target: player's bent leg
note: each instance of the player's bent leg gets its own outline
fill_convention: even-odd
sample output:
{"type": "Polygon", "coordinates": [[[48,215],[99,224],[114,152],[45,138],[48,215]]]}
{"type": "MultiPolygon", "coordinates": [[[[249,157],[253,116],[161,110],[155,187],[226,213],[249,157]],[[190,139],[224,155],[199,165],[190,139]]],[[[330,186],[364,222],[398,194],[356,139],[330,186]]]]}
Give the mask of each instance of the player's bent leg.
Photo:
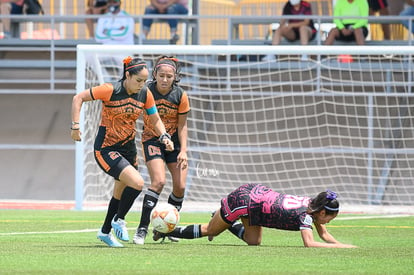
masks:
{"type": "Polygon", "coordinates": [[[242,218],[241,219],[243,224],[245,228],[244,232],[243,239],[248,245],[259,245],[261,244],[262,236],[262,227],[260,226],[253,226],[249,225],[249,221],[248,218],[244,217],[242,218]]]}
{"type": "Polygon", "coordinates": [[[129,165],[123,169],[119,176],[119,180],[126,185],[130,187],[140,191],[142,190],[144,185],[144,181],[142,177],[138,171],[131,165],[129,165]]]}
{"type": "Polygon", "coordinates": [[[116,240],[111,233],[106,234],[99,230],[97,234],[97,238],[103,242],[110,247],[114,247],[118,248],[119,247],[123,247],[123,245],[116,240]]]}
{"type": "Polygon", "coordinates": [[[212,218],[208,224],[204,225],[201,226],[201,235],[204,236],[209,236],[209,240],[211,241],[213,237],[214,237],[218,235],[230,227],[231,225],[223,220],[220,213],[220,209],[216,211],[215,212],[212,218]]]}
{"type": "Polygon", "coordinates": [[[159,196],[160,194],[152,189],[151,190],[151,186],[146,192],[146,193],[143,200],[142,207],[141,217],[140,222],[136,230],[133,240],[134,243],[137,244],[143,245],[145,243],[145,239],[148,232],[148,228],[150,223],[150,219],[151,211],[154,209],[158,202],[159,196]]]}
{"type": "Polygon", "coordinates": [[[139,195],[141,191],[144,184],[143,179],[139,173],[131,164],[123,168],[119,176],[119,184],[122,185],[126,185],[126,186],[122,193],[117,213],[114,217],[111,223],[117,238],[123,241],[129,241],[128,231],[127,230],[125,218],[126,215],[129,211],[133,204],[135,200],[139,195]]]}

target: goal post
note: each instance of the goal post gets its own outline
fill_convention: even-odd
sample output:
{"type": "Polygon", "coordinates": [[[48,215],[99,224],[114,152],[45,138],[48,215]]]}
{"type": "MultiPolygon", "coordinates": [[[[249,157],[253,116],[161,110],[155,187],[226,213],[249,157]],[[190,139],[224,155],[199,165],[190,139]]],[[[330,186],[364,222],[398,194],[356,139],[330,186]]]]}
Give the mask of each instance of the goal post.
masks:
{"type": "MultiPolygon", "coordinates": [[[[311,196],[328,189],[338,192],[341,204],[356,208],[362,212],[370,206],[393,207],[399,212],[414,205],[414,123],[413,62],[414,46],[232,46],[196,45],[77,45],[77,92],[107,81],[120,79],[122,71],[122,58],[129,55],[142,57],[147,61],[150,71],[157,55],[176,55],[182,64],[182,77],[179,84],[188,92],[191,110],[188,119],[188,145],[189,169],[184,209],[187,202],[204,203],[218,203],[221,198],[239,185],[247,183],[262,183],[280,192],[311,196]],[[264,61],[263,56],[277,55],[277,61],[264,61]],[[302,54],[308,55],[308,59],[302,60],[302,54]]],[[[92,149],[100,118],[100,101],[84,103],[80,124],[83,140],[76,146],[76,209],[83,209],[107,203],[112,194],[113,180],[102,172],[94,160],[92,149]]],[[[149,184],[149,176],[139,149],[139,170],[145,180],[145,190],[149,184]]],[[[167,183],[160,197],[160,201],[166,200],[171,190],[171,178],[167,174],[167,183]]],[[[139,148],[142,123],[140,118],[137,127],[137,144],[139,148]]]]}

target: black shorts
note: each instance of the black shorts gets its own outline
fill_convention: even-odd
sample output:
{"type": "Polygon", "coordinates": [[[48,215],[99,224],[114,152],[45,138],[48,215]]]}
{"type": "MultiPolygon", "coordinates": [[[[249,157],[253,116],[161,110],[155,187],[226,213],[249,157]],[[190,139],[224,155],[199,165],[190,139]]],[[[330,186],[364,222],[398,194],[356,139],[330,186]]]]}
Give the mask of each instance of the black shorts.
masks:
{"type": "Polygon", "coordinates": [[[95,150],[94,153],[95,159],[96,161],[103,171],[117,180],[119,180],[120,174],[125,167],[132,165],[136,169],[138,169],[137,158],[137,151],[130,153],[126,154],[122,154],[117,151],[102,149],[104,150],[95,150]]]}
{"type": "MultiPolygon", "coordinates": [[[[299,28],[293,28],[293,30],[295,34],[295,39],[290,42],[296,41],[301,39],[300,38],[299,28]]],[[[316,37],[316,33],[314,30],[310,38],[309,37],[309,41],[315,40],[313,39],[316,37]]]]}
{"type": "Polygon", "coordinates": [[[387,0],[368,0],[369,8],[375,12],[376,12],[384,8],[387,8],[388,6],[387,0]]]}
{"type": "Polygon", "coordinates": [[[180,145],[178,141],[177,140],[173,140],[174,144],[174,149],[172,152],[168,151],[166,151],[165,146],[164,144],[160,143],[158,139],[152,139],[143,143],[142,146],[144,154],[145,162],[147,162],[153,159],[162,159],[167,163],[173,163],[177,162],[177,158],[180,151],[180,145]]]}
{"type": "MultiPolygon", "coordinates": [[[[341,41],[350,42],[355,41],[355,35],[353,33],[350,35],[344,36],[340,30],[339,32],[339,37],[336,38],[336,40],[341,41]]],[[[366,38],[368,34],[368,29],[365,27],[361,27],[363,32],[363,36],[366,38]]],[[[347,28],[353,24],[348,24],[344,26],[347,28]]]]}

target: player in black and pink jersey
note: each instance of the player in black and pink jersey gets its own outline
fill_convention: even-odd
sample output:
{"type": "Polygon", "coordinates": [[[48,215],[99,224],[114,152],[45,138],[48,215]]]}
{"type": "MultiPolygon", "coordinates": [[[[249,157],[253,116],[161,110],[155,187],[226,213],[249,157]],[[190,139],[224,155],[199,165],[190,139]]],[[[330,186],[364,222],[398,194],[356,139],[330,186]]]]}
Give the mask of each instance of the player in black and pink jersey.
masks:
{"type": "Polygon", "coordinates": [[[137,169],[137,148],[135,140],[136,132],[136,122],[143,112],[147,114],[157,136],[157,141],[164,144],[168,152],[174,150],[174,144],[166,130],[157,110],[153,95],[145,84],[149,74],[146,63],[138,58],[127,57],[123,61],[123,77],[118,81],[104,84],[85,90],[74,96],[72,104],[72,119],[71,136],[74,141],[81,141],[81,135],[79,121],[82,104],[87,101],[98,100],[102,101],[101,119],[98,132],[94,144],[94,155],[97,163],[105,173],[113,177],[115,181],[112,198],[109,203],[105,221],[97,236],[102,241],[111,247],[123,247],[111,234],[112,227],[119,240],[129,241],[128,233],[124,219],[144,185],[144,181],[137,169]]]}
{"type": "MultiPolygon", "coordinates": [[[[232,192],[225,198],[221,200],[221,208],[215,212],[212,218],[208,224],[195,224],[184,227],[178,227],[173,231],[167,235],[179,238],[187,239],[191,239],[209,236],[209,240],[228,229],[236,236],[244,241],[249,245],[260,245],[262,238],[262,227],[273,228],[283,230],[300,231],[303,242],[305,247],[355,248],[357,246],[341,243],[334,238],[327,230],[325,224],[328,223],[336,217],[339,211],[339,203],[335,192],[329,191],[319,193],[315,198],[304,197],[279,193],[266,186],[259,184],[247,184],[241,186],[232,192]],[[324,242],[319,242],[314,240],[312,230],[314,225],[320,237],[324,242]],[[241,222],[237,221],[241,218],[241,222]]],[[[154,234],[154,240],[158,240],[165,235],[155,231],[154,234]]]]}

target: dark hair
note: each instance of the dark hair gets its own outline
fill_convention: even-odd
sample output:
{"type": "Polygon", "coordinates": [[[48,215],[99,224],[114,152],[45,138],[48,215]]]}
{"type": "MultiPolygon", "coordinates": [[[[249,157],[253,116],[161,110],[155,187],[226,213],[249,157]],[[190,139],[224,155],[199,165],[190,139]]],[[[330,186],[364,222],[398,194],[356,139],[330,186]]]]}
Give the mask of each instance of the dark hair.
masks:
{"type": "Polygon", "coordinates": [[[126,78],[126,73],[127,71],[132,75],[138,74],[142,69],[147,68],[147,64],[146,63],[143,59],[139,58],[133,58],[129,56],[123,59],[123,69],[122,80],[125,80],[126,78]]]}
{"type": "Polygon", "coordinates": [[[318,194],[315,198],[312,199],[308,207],[310,211],[310,213],[314,213],[318,212],[322,210],[325,210],[327,215],[332,215],[339,212],[339,203],[336,198],[337,198],[337,194],[333,191],[327,190],[326,192],[322,192],[318,194]]]}
{"type": "Polygon", "coordinates": [[[177,58],[173,56],[169,56],[163,55],[161,56],[159,56],[154,63],[153,71],[152,74],[153,80],[155,80],[158,69],[161,65],[168,65],[172,66],[175,70],[175,77],[173,85],[179,82],[181,78],[181,73],[180,75],[181,70],[181,66],[177,58]]]}

